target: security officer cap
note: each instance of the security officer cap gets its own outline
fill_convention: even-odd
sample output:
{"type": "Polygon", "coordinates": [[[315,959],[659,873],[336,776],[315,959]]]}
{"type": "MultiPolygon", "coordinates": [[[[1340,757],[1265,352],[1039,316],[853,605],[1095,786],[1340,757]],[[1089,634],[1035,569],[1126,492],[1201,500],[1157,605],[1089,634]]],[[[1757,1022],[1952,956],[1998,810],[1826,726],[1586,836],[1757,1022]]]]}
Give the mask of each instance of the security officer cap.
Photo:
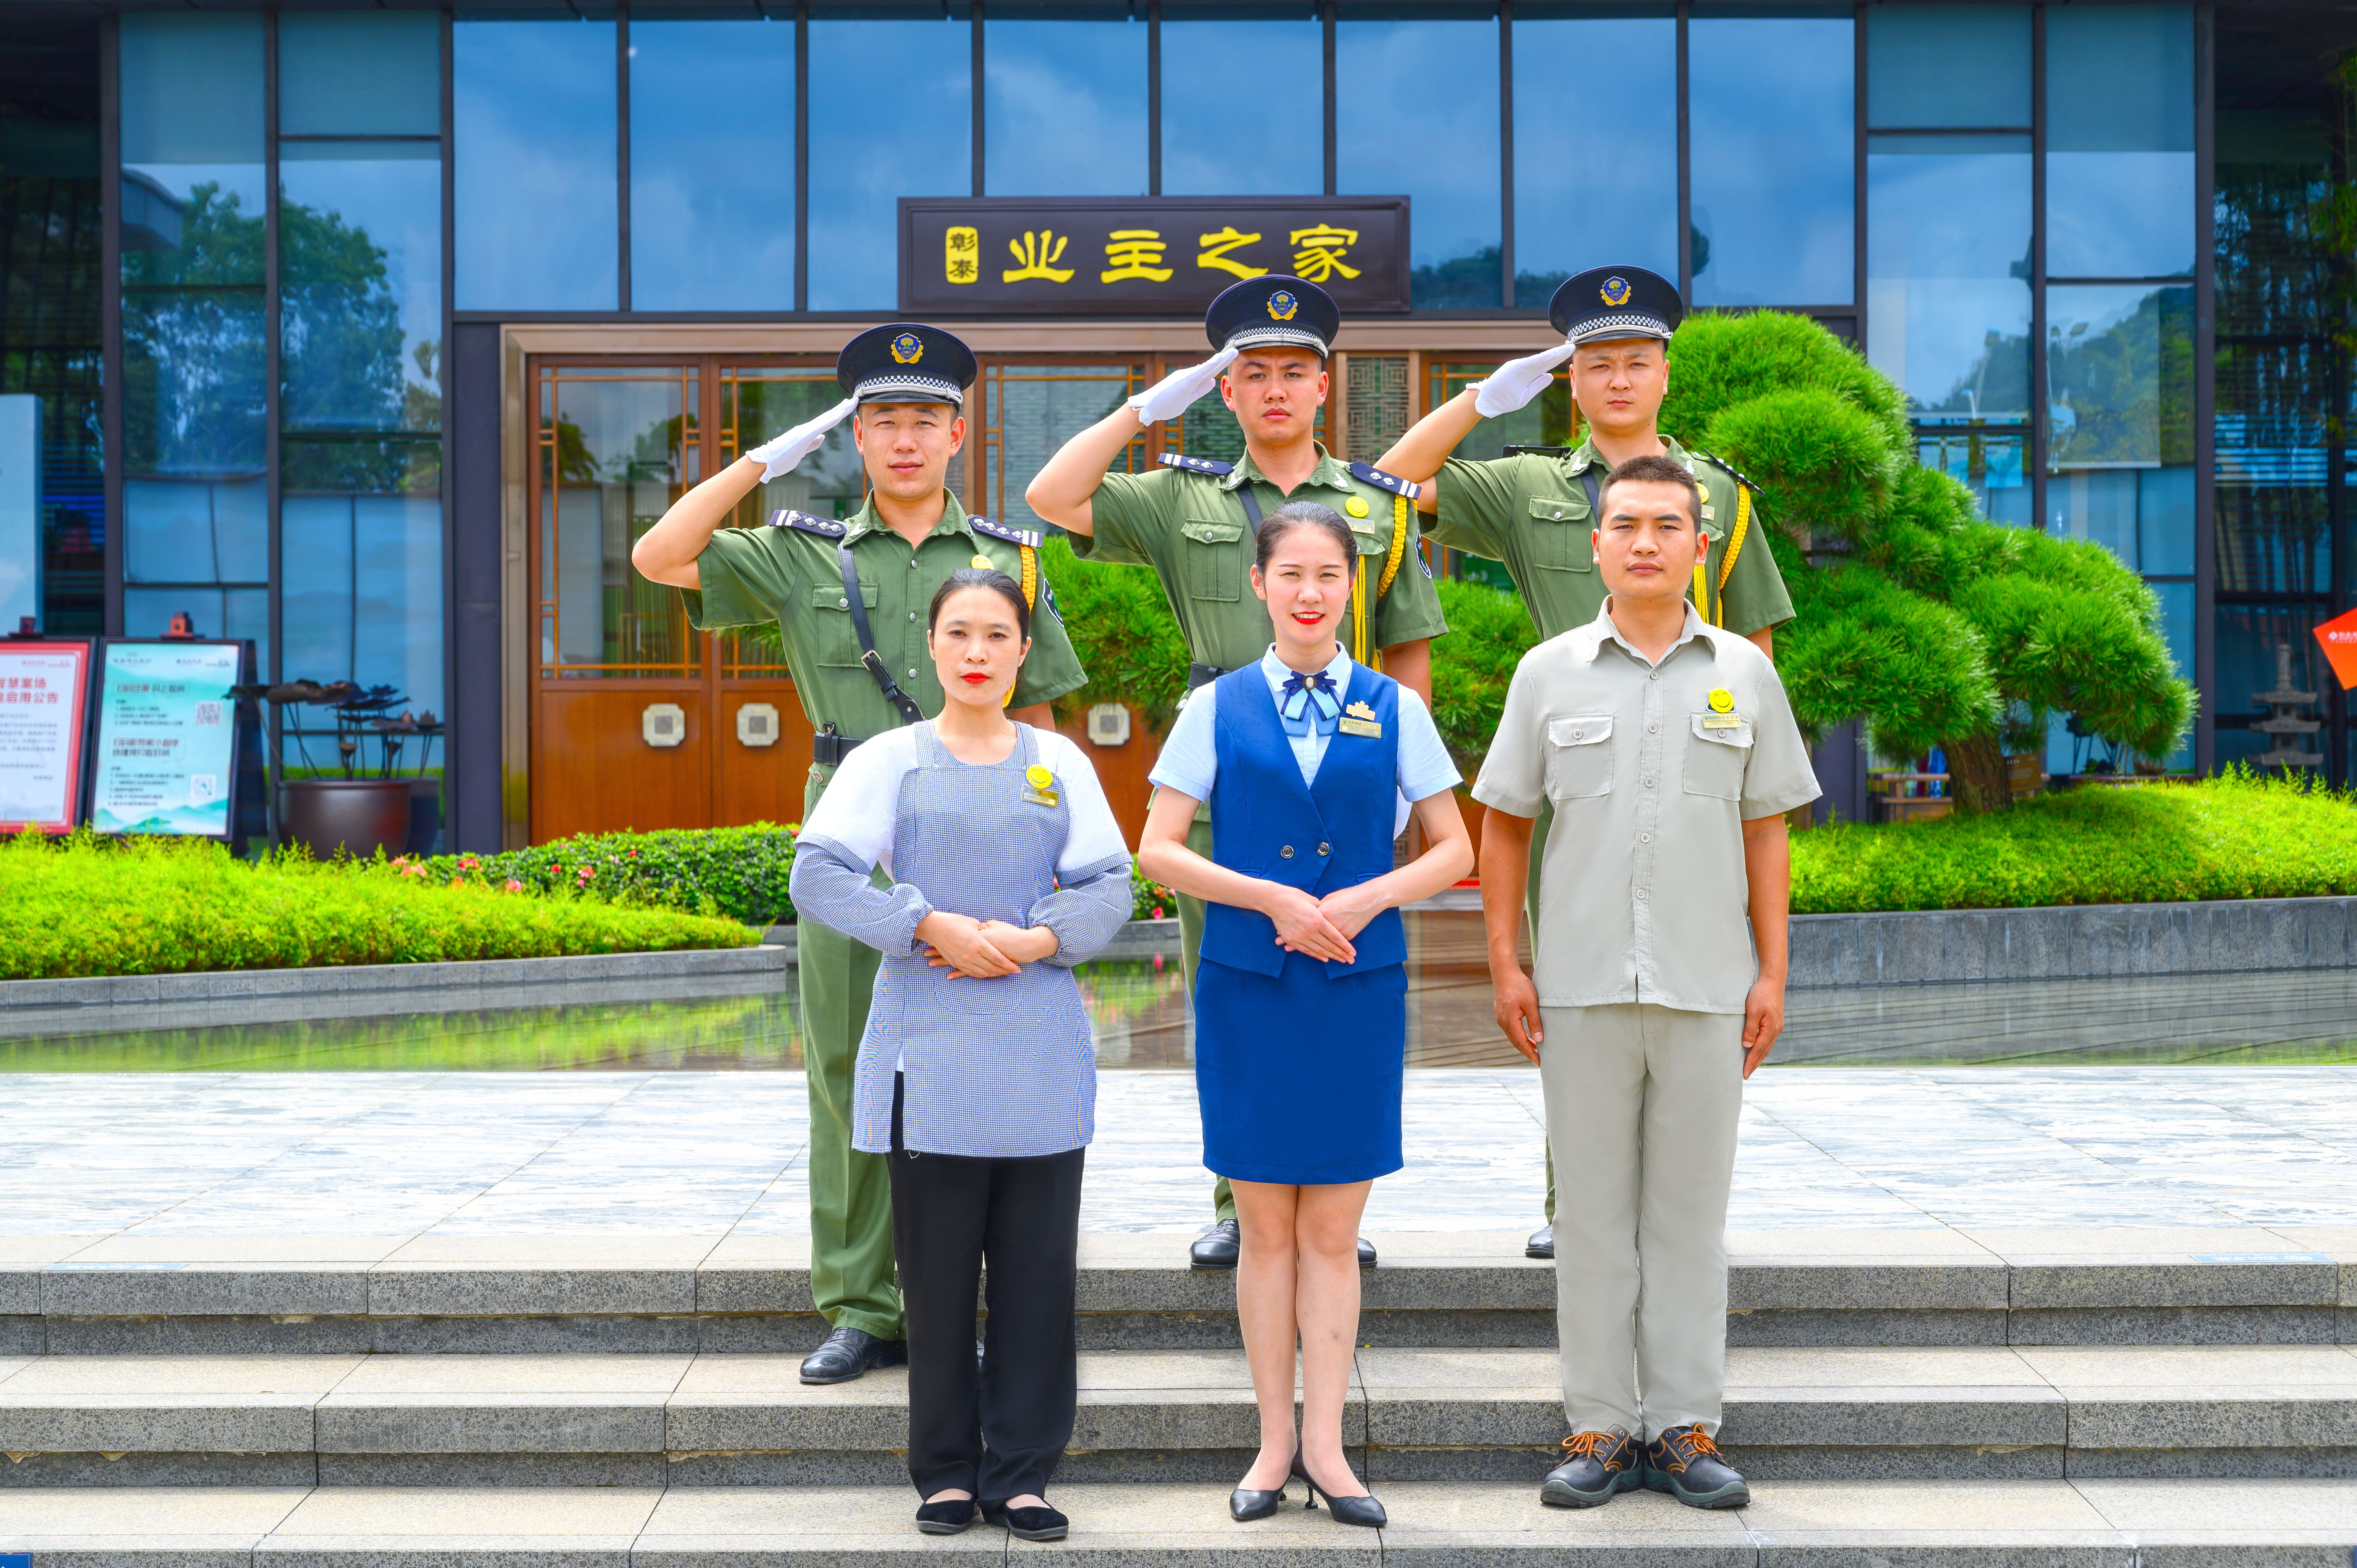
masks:
{"type": "Polygon", "coordinates": [[[1682,318],[1683,306],[1675,285],[1658,274],[1634,266],[1609,266],[1579,273],[1560,285],[1550,304],[1550,320],[1555,328],[1574,343],[1631,338],[1657,338],[1667,341],[1682,318]]]}
{"type": "Polygon", "coordinates": [[[1340,309],[1324,289],[1297,277],[1272,274],[1243,281],[1223,290],[1208,307],[1205,320],[1207,334],[1214,349],[1284,344],[1308,347],[1322,357],[1327,355],[1340,324],[1340,309]]]}
{"type": "Polygon", "coordinates": [[[963,392],[977,377],[976,361],[971,350],[956,337],[936,328],[906,322],[876,327],[854,338],[839,354],[837,378],[842,390],[859,403],[942,403],[962,408],[963,392]]]}

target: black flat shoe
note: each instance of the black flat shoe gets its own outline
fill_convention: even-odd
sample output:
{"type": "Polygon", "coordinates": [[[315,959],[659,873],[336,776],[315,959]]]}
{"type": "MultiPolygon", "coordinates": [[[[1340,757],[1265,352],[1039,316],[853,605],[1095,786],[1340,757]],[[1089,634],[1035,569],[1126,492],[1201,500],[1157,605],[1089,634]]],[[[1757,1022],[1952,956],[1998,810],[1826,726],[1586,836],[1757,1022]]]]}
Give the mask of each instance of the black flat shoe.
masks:
{"type": "Polygon", "coordinates": [[[873,1368],[903,1364],[907,1356],[905,1341],[886,1340],[854,1327],[836,1326],[800,1367],[800,1380],[805,1384],[832,1384],[856,1380],[873,1368]]]}
{"type": "Polygon", "coordinates": [[[1387,1523],[1387,1515],[1382,1504],[1370,1495],[1352,1497],[1336,1497],[1325,1491],[1308,1473],[1300,1456],[1297,1452],[1291,1474],[1303,1482],[1309,1494],[1305,1509],[1315,1510],[1320,1497],[1324,1498],[1330,1517],[1338,1523],[1371,1528],[1383,1528],[1387,1523]]]}
{"type": "Polygon", "coordinates": [[[969,1527],[976,1515],[974,1500],[969,1498],[922,1504],[916,1512],[915,1520],[921,1533],[937,1535],[962,1533],[969,1527]]]}
{"type": "Polygon", "coordinates": [[[1069,1532],[1070,1520],[1060,1511],[1049,1506],[1012,1508],[1003,1501],[985,1501],[981,1504],[983,1517],[990,1522],[1002,1523],[1016,1538],[1035,1541],[1064,1540],[1069,1532]]]}
{"type": "Polygon", "coordinates": [[[1555,1257],[1553,1224],[1550,1222],[1530,1235],[1526,1241],[1525,1253],[1526,1258],[1541,1260],[1552,1260],[1555,1257]]]}
{"type": "Polygon", "coordinates": [[[1240,1253],[1240,1225],[1235,1219],[1220,1219],[1200,1235],[1190,1248],[1189,1260],[1191,1268],[1211,1270],[1232,1270],[1237,1266],[1240,1253]]]}
{"type": "Polygon", "coordinates": [[[1359,1237],[1356,1243],[1359,1267],[1371,1268],[1377,1265],[1377,1252],[1373,1245],[1363,1237],[1359,1237]]]}

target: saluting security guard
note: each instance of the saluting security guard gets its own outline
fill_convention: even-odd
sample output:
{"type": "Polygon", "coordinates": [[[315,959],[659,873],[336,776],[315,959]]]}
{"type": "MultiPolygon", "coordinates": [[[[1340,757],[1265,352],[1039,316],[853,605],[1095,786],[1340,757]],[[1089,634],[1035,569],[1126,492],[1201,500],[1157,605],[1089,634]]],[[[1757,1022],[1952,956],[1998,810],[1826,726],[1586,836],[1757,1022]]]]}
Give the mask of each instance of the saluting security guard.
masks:
{"type": "MultiPolygon", "coordinates": [[[[1325,290],[1297,277],[1271,274],[1233,285],[1215,298],[1205,315],[1212,358],[1173,373],[1068,442],[1031,481],[1026,499],[1038,514],[1069,531],[1076,554],[1099,561],[1154,567],[1190,650],[1189,690],[1259,661],[1270,645],[1267,612],[1246,587],[1264,514],[1289,499],[1318,501],[1344,514],[1359,546],[1351,606],[1339,631],[1343,650],[1430,700],[1429,639],[1448,629],[1419,548],[1415,486],[1368,464],[1339,462],[1315,439],[1315,421],[1330,385],[1325,363],[1340,323],[1340,310],[1325,290]],[[1167,452],[1160,468],[1143,475],[1106,472],[1145,424],[1178,417],[1217,386],[1243,430],[1245,452],[1235,465],[1167,452]]],[[[1215,1187],[1215,1222],[1190,1250],[1195,1267],[1234,1268],[1240,1248],[1232,1199],[1224,1178],[1215,1187]]],[[[1205,915],[1200,899],[1178,897],[1184,972],[1191,993],[1205,915]]],[[[1187,845],[1207,858],[1213,854],[1208,813],[1199,813],[1187,845]]],[[[1361,1264],[1374,1262],[1373,1248],[1360,1240],[1361,1264]]]]}
{"type": "MultiPolygon", "coordinates": [[[[940,714],[944,699],[926,640],[926,612],[934,592],[958,569],[987,566],[1014,577],[1035,609],[1032,650],[1009,697],[1012,719],[1052,730],[1049,700],[1082,687],[1085,679],[1037,563],[1038,534],[967,515],[943,481],[964,436],[962,399],[977,374],[974,354],[954,336],[930,327],[896,323],[861,333],[841,351],[836,379],[847,396],[828,413],[755,449],[682,497],[633,548],[632,562],[649,579],[683,588],[691,622],[700,630],[777,623],[799,699],[817,730],[803,812],[807,822],[841,761],[866,738],[940,714]],[[872,490],[858,511],[841,521],[781,510],[759,529],[723,526],[736,504],[759,484],[792,470],[847,416],[872,490]]],[[[814,922],[801,928],[797,963],[811,1118],[812,1294],[833,1331],[800,1369],[804,1383],[838,1383],[905,1359],[905,1336],[890,1238],[888,1155],[856,1151],[849,1135],[854,1072],[880,953],[814,922]]]]}
{"type": "MultiPolygon", "coordinates": [[[[1706,623],[1744,636],[1772,657],[1774,628],[1793,618],[1792,607],[1758,514],[1758,488],[1707,452],[1689,454],[1657,428],[1667,385],[1669,344],[1684,310],[1671,281],[1641,267],[1594,268],[1566,280],[1552,298],[1549,320],[1565,343],[1508,363],[1416,423],[1380,460],[1387,470],[1424,481],[1416,505],[1437,518],[1427,536],[1439,544],[1504,563],[1544,641],[1594,620],[1607,595],[1589,543],[1599,485],[1616,465],[1638,456],[1666,456],[1694,475],[1703,495],[1701,524],[1710,540],[1708,555],[1694,569],[1688,596],[1706,623]],[[1531,451],[1484,461],[1448,457],[1482,419],[1519,410],[1542,392],[1566,360],[1571,364],[1571,391],[1589,433],[1576,448],[1531,451]]],[[[1528,1239],[1526,1256],[1554,1256],[1555,1177],[1550,1152],[1544,1226],[1528,1239]]],[[[1534,854],[1527,892],[1528,919],[1536,929],[1541,854],[1534,854]]],[[[1537,823],[1536,844],[1543,851],[1554,813],[1547,808],[1537,823]]]]}

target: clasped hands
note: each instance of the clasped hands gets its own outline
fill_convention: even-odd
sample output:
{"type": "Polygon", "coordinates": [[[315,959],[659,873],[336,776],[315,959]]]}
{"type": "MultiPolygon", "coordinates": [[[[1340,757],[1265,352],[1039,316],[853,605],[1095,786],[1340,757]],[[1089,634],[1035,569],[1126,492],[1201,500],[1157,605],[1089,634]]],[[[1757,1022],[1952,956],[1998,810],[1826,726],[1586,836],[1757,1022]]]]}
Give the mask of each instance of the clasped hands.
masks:
{"type": "Polygon", "coordinates": [[[1060,941],[1053,929],[1046,926],[1024,928],[994,919],[978,921],[967,916],[935,909],[918,923],[914,935],[925,943],[928,965],[952,971],[950,978],[991,979],[1015,975],[1025,963],[1041,961],[1058,952],[1060,941]]]}
{"type": "Polygon", "coordinates": [[[1277,945],[1323,961],[1347,963],[1355,961],[1354,938],[1385,906],[1368,882],[1343,888],[1319,898],[1283,883],[1266,882],[1263,910],[1275,926],[1277,945]]]}

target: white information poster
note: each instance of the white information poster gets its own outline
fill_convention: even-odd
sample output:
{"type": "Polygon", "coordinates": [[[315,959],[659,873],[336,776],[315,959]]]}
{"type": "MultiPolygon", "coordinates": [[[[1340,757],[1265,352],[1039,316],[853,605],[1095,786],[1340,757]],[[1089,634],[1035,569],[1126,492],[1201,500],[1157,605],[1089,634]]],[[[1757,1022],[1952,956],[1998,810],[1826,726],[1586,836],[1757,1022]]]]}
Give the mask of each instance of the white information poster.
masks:
{"type": "Polygon", "coordinates": [[[107,642],[103,652],[91,823],[100,832],[224,837],[230,834],[234,759],[235,702],[231,693],[240,676],[243,646],[238,642],[107,642]]]}
{"type": "Polygon", "coordinates": [[[81,784],[90,649],[78,642],[0,642],[0,832],[16,833],[29,827],[48,832],[67,832],[75,824],[81,784]]]}

